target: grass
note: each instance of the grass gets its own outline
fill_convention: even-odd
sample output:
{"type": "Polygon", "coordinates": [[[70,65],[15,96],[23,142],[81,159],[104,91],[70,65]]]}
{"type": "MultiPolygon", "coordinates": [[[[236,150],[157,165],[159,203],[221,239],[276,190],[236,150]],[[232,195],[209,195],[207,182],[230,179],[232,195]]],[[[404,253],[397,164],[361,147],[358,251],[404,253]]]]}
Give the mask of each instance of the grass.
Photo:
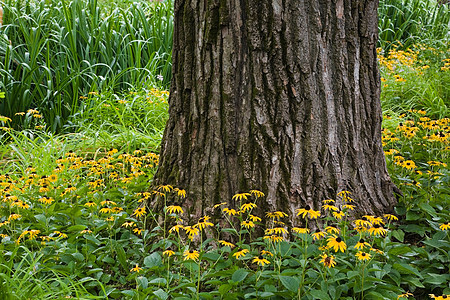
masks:
{"type": "MultiPolygon", "coordinates": [[[[11,103],[11,95],[38,95],[54,83],[45,83],[40,91],[30,78],[42,82],[46,69],[35,60],[35,67],[27,69],[23,62],[10,72],[26,79],[20,84],[8,74],[1,85],[2,106],[23,105],[13,115],[0,113],[0,299],[62,299],[68,297],[80,299],[309,299],[442,299],[450,294],[449,181],[449,98],[450,54],[444,40],[427,44],[391,44],[378,50],[382,80],[383,140],[389,174],[403,193],[393,215],[356,217],[352,211],[363,199],[353,199],[350,191],[342,191],[332,199],[325,199],[319,212],[303,206],[298,208],[298,218],[304,222],[305,228],[289,227],[283,224],[284,212],[265,211],[262,215],[253,214],[263,193],[255,190],[235,195],[236,207],[215,206],[210,213],[221,217],[221,223],[206,217],[187,223],[187,207],[165,204],[163,210],[155,211],[144,205],[150,199],[174,197],[181,204],[185,196],[184,188],[166,185],[150,190],[149,184],[158,164],[159,144],[168,115],[166,81],[170,76],[158,79],[157,61],[147,61],[152,67],[116,73],[103,68],[99,60],[111,55],[100,50],[109,38],[100,38],[97,52],[84,51],[98,61],[90,65],[97,73],[83,78],[76,71],[66,75],[64,90],[70,97],[59,104],[67,109],[57,126],[63,133],[54,134],[56,113],[27,96],[17,103],[11,103]],[[342,208],[333,205],[337,200],[346,202],[342,208]],[[310,231],[317,222],[319,231],[310,231]],[[143,82],[148,73],[152,80],[143,82]],[[266,233],[261,238],[256,231],[266,233]]],[[[86,11],[82,11],[80,0],[64,4],[50,0],[33,10],[35,4],[9,5],[10,13],[15,10],[27,17],[3,29],[18,47],[13,50],[35,49],[37,58],[45,55],[43,49],[58,35],[36,31],[20,32],[40,20],[47,26],[64,15],[98,19],[74,25],[100,24],[99,29],[82,27],[72,31],[81,50],[95,46],[90,36],[100,36],[108,27],[141,33],[139,12],[158,11],[162,4],[138,2],[130,7],[125,2],[117,10],[114,1],[105,1],[90,1],[86,11]],[[22,39],[37,33],[43,40],[30,49],[22,39]],[[45,5],[52,5],[58,12],[48,12],[45,5]],[[125,16],[132,11],[128,27],[125,16]],[[91,31],[84,36],[81,28],[91,31]]],[[[13,53],[6,40],[0,50],[1,63],[17,64],[9,55],[13,53]]],[[[140,37],[130,39],[122,53],[140,56],[135,50],[140,37]]],[[[60,50],[67,51],[71,67],[77,59],[70,41],[60,50]]],[[[166,33],[155,32],[149,35],[164,40],[166,33]]],[[[58,64],[52,66],[52,74],[58,74],[58,64]]],[[[415,3],[404,3],[406,10],[415,3]]]]}

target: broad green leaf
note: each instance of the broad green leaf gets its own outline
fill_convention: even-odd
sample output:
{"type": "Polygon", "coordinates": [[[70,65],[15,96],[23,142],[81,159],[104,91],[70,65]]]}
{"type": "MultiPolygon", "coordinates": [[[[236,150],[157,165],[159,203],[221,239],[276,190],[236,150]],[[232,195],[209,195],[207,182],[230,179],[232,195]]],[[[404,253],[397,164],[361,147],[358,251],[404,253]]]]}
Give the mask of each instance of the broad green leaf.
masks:
{"type": "Polygon", "coordinates": [[[248,275],[248,271],[245,271],[247,270],[241,268],[241,269],[236,270],[233,274],[231,280],[235,282],[240,282],[244,280],[247,276],[248,275]]]}
{"type": "Polygon", "coordinates": [[[144,265],[149,268],[161,266],[162,262],[162,259],[159,253],[157,252],[155,252],[144,258],[144,265]]]}
{"type": "Polygon", "coordinates": [[[147,289],[148,285],[148,280],[147,278],[143,276],[140,276],[136,278],[136,281],[140,288],[145,289],[143,290],[147,289]]]}
{"type": "Polygon", "coordinates": [[[331,299],[328,294],[324,291],[320,290],[311,290],[310,293],[315,299],[326,300],[331,300],[331,299]]]}
{"type": "Polygon", "coordinates": [[[422,277],[419,271],[415,268],[405,263],[396,263],[394,264],[393,265],[394,270],[395,269],[402,274],[413,274],[419,277],[419,278],[423,278],[422,277]]]}
{"type": "Polygon", "coordinates": [[[169,295],[163,290],[162,289],[158,289],[158,290],[153,292],[158,298],[159,299],[164,300],[168,299],[169,295]]]}
{"type": "Polygon", "coordinates": [[[228,284],[224,284],[220,286],[218,290],[221,295],[223,295],[227,293],[232,287],[232,285],[228,284]]]}
{"type": "Polygon", "coordinates": [[[388,254],[394,256],[401,255],[407,253],[412,252],[412,249],[409,247],[405,245],[400,245],[400,246],[392,248],[388,251],[388,254]]]}
{"type": "Polygon", "coordinates": [[[280,275],[278,276],[281,282],[288,290],[292,292],[297,293],[300,284],[299,280],[295,277],[289,276],[284,276],[280,275]]]}
{"type": "Polygon", "coordinates": [[[83,254],[82,254],[78,252],[74,253],[72,255],[76,260],[81,262],[82,260],[83,262],[84,258],[83,254]]]}

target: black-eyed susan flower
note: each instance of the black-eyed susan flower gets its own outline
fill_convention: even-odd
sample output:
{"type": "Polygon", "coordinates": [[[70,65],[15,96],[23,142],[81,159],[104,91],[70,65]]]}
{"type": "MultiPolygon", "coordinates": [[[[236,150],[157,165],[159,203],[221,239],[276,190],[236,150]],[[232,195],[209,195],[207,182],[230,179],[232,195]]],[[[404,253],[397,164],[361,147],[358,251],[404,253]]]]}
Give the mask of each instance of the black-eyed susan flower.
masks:
{"type": "Polygon", "coordinates": [[[285,228],[281,227],[276,227],[274,228],[266,229],[265,232],[266,235],[271,235],[276,234],[280,235],[281,234],[288,234],[288,232],[285,228]]]}
{"type": "Polygon", "coordinates": [[[176,189],[172,190],[178,194],[176,195],[182,198],[185,198],[186,196],[186,191],[183,189],[174,188],[176,189]]]}
{"type": "Polygon", "coordinates": [[[238,251],[233,254],[232,256],[236,258],[237,259],[242,256],[243,257],[245,257],[246,254],[250,252],[249,251],[248,249],[242,249],[238,251]]]}
{"type": "Polygon", "coordinates": [[[80,234],[89,234],[93,232],[87,228],[85,229],[81,231],[80,230],[80,234]]]}
{"type": "Polygon", "coordinates": [[[247,220],[246,221],[242,221],[241,224],[241,226],[247,228],[247,229],[252,228],[256,225],[251,221],[247,220]]]}
{"type": "Polygon", "coordinates": [[[398,164],[400,165],[400,166],[409,170],[417,168],[416,167],[416,166],[414,162],[415,161],[410,160],[406,160],[398,164]]]}
{"type": "Polygon", "coordinates": [[[125,227],[127,228],[136,226],[134,222],[130,221],[129,222],[125,222],[120,226],[125,227]]]}
{"type": "Polygon", "coordinates": [[[183,260],[188,260],[190,259],[196,261],[200,256],[200,255],[197,250],[194,250],[190,249],[192,250],[187,250],[183,252],[183,260]]]}
{"type": "Polygon", "coordinates": [[[338,209],[336,206],[328,204],[323,205],[322,207],[324,210],[337,211],[338,209]]]}
{"type": "Polygon", "coordinates": [[[272,252],[265,250],[261,250],[261,255],[265,255],[273,257],[274,256],[272,252]]]}
{"type": "Polygon", "coordinates": [[[226,204],[228,204],[226,202],[222,202],[222,203],[217,204],[213,206],[214,209],[226,204]]]}
{"type": "Polygon", "coordinates": [[[358,260],[362,261],[366,261],[370,259],[371,257],[372,256],[368,253],[364,253],[366,252],[359,251],[355,256],[359,259],[358,260]]]}
{"type": "Polygon", "coordinates": [[[324,252],[321,256],[321,260],[319,262],[323,264],[326,267],[330,268],[335,266],[336,264],[335,257],[332,255],[328,255],[325,253],[324,252]]]}
{"type": "Polygon", "coordinates": [[[398,219],[395,215],[389,214],[384,214],[383,217],[390,221],[397,221],[398,219]]]}
{"type": "Polygon", "coordinates": [[[370,244],[366,242],[363,238],[361,238],[354,247],[355,248],[361,250],[365,247],[366,247],[370,248],[371,246],[370,244]]]}
{"type": "Polygon", "coordinates": [[[166,212],[170,214],[179,213],[177,214],[182,214],[184,213],[183,209],[179,206],[177,206],[171,205],[166,208],[166,212]]]}
{"type": "Polygon", "coordinates": [[[270,262],[261,255],[260,256],[254,257],[252,261],[252,263],[255,263],[261,266],[265,266],[266,264],[270,264],[270,262]]]}
{"type": "Polygon", "coordinates": [[[138,264],[136,264],[135,267],[130,270],[130,272],[134,272],[138,273],[144,269],[140,268],[138,264]]]}
{"type": "Polygon", "coordinates": [[[171,228],[169,230],[170,233],[176,232],[179,233],[179,230],[184,228],[184,226],[180,224],[176,224],[178,225],[175,225],[171,228]]]}
{"type": "Polygon", "coordinates": [[[165,256],[169,257],[175,254],[176,253],[172,250],[169,249],[162,252],[164,253],[161,253],[165,256]]]}
{"type": "Polygon", "coordinates": [[[161,185],[159,186],[158,186],[157,190],[161,192],[165,192],[163,193],[169,192],[174,189],[173,188],[171,185],[161,185]]]}
{"type": "Polygon", "coordinates": [[[379,235],[384,236],[387,232],[387,230],[382,227],[382,226],[378,224],[374,224],[372,228],[367,229],[367,232],[371,235],[379,235]]]}
{"type": "Polygon", "coordinates": [[[345,242],[339,237],[335,236],[337,235],[333,235],[327,239],[327,247],[330,248],[334,248],[332,249],[336,252],[340,251],[344,252],[346,250],[347,246],[345,242]]]}
{"type": "Polygon", "coordinates": [[[279,242],[283,241],[283,237],[275,235],[267,235],[263,237],[264,240],[268,239],[269,240],[276,243],[279,242]]]}
{"type": "Polygon", "coordinates": [[[355,206],[354,205],[346,204],[344,206],[343,204],[343,209],[354,210],[355,206]]]}
{"type": "Polygon", "coordinates": [[[250,190],[250,194],[254,195],[257,198],[264,197],[265,195],[264,193],[258,190],[250,190]]]}
{"type": "Polygon", "coordinates": [[[371,249],[370,247],[370,251],[375,252],[375,253],[383,255],[384,253],[384,252],[378,249],[372,247],[371,249]]]}
{"type": "Polygon", "coordinates": [[[405,293],[397,296],[397,300],[401,298],[409,298],[409,296],[414,296],[412,293],[408,292],[405,293]]]}
{"type": "Polygon", "coordinates": [[[450,227],[450,222],[446,222],[442,224],[438,227],[442,230],[448,230],[450,227]]]}
{"type": "Polygon", "coordinates": [[[306,218],[306,216],[311,219],[318,219],[316,218],[320,217],[320,211],[316,211],[312,209],[311,208],[309,205],[305,205],[307,206],[304,208],[297,209],[297,216],[302,216],[302,218],[306,218]]]}
{"type": "Polygon", "coordinates": [[[190,239],[192,240],[195,236],[199,234],[199,229],[195,227],[191,226],[185,226],[184,229],[189,236],[189,240],[190,239]]]}
{"type": "Polygon", "coordinates": [[[220,240],[218,241],[220,245],[225,246],[227,246],[231,248],[231,249],[235,247],[235,245],[233,243],[222,240],[220,240]]]}
{"type": "Polygon", "coordinates": [[[214,224],[210,222],[209,221],[210,217],[209,216],[205,216],[201,218],[200,218],[197,224],[196,224],[192,227],[199,228],[201,230],[207,227],[214,226],[214,224]]]}
{"type": "Polygon", "coordinates": [[[309,229],[308,228],[304,228],[294,227],[293,226],[292,231],[296,233],[301,234],[309,233],[309,229]]]}
{"type": "Polygon", "coordinates": [[[327,200],[323,200],[321,201],[325,204],[330,204],[335,202],[335,200],[331,199],[325,199],[327,200]]]}
{"type": "Polygon", "coordinates": [[[112,205],[117,205],[117,203],[113,201],[109,200],[111,199],[107,199],[102,201],[99,203],[103,206],[104,205],[109,205],[114,206],[112,205]]]}
{"type": "Polygon", "coordinates": [[[323,232],[318,229],[313,233],[311,234],[313,238],[313,240],[318,240],[324,237],[325,236],[325,232],[323,232]]]}
{"type": "Polygon", "coordinates": [[[249,193],[237,193],[239,194],[235,194],[232,198],[232,200],[239,200],[237,201],[247,200],[250,195],[251,197],[251,194],[249,193]]]}
{"type": "Polygon", "coordinates": [[[283,212],[279,211],[274,211],[276,212],[270,212],[266,213],[266,217],[273,219],[275,219],[279,220],[281,218],[287,217],[287,214],[283,212]]]}
{"type": "Polygon", "coordinates": [[[144,230],[145,229],[135,228],[134,227],[133,232],[139,235],[142,235],[142,233],[144,230]]]}
{"type": "Polygon", "coordinates": [[[8,218],[8,221],[20,219],[22,216],[19,214],[12,213],[8,218]]]}
{"type": "Polygon", "coordinates": [[[97,206],[96,205],[96,203],[91,200],[87,202],[84,204],[84,206],[89,207],[97,206]]]}
{"type": "Polygon", "coordinates": [[[138,218],[146,214],[146,210],[145,207],[139,207],[141,208],[137,208],[134,212],[133,215],[134,215],[138,218]]]}
{"type": "Polygon", "coordinates": [[[260,222],[261,220],[262,219],[258,217],[250,214],[249,217],[252,222],[260,222]]]}
{"type": "Polygon", "coordinates": [[[59,231],[53,231],[53,235],[55,236],[55,234],[57,238],[67,238],[68,236],[68,235],[59,231]]]}
{"type": "Polygon", "coordinates": [[[108,207],[105,207],[101,208],[99,212],[103,214],[105,214],[112,213],[112,209],[108,207]]]}
{"type": "Polygon", "coordinates": [[[340,232],[340,231],[337,227],[330,225],[329,227],[328,225],[325,229],[325,231],[329,234],[339,234],[340,232]]]}
{"type": "Polygon", "coordinates": [[[333,215],[336,219],[341,220],[345,215],[346,214],[342,211],[336,212],[338,211],[336,211],[332,212],[333,215]]]}
{"type": "Polygon", "coordinates": [[[226,213],[227,214],[229,215],[227,216],[234,216],[239,214],[239,212],[234,209],[224,208],[222,211],[226,213]]]}
{"type": "Polygon", "coordinates": [[[243,204],[240,208],[240,210],[244,212],[249,211],[253,210],[252,209],[257,207],[258,206],[254,203],[245,203],[247,204],[243,204]]]}

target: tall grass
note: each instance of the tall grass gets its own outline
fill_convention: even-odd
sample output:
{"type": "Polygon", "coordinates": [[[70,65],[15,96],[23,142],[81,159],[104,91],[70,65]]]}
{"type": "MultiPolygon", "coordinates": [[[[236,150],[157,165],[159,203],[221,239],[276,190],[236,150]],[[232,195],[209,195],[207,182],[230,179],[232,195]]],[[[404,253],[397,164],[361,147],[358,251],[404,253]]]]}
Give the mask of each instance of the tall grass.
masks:
{"type": "Polygon", "coordinates": [[[155,76],[162,75],[166,85],[170,82],[172,35],[173,29],[172,2],[168,1],[158,4],[146,2],[136,3],[125,9],[118,8],[108,12],[102,11],[96,0],[51,1],[27,2],[10,0],[0,4],[4,7],[4,24],[0,29],[0,89],[6,92],[6,97],[0,104],[0,114],[11,118],[20,130],[20,119],[14,115],[30,108],[38,108],[52,132],[61,130],[69,116],[76,112],[80,104],[80,97],[91,91],[104,89],[115,90],[123,90],[156,80],[155,76]]]}
{"type": "Polygon", "coordinates": [[[439,4],[433,0],[380,0],[379,5],[379,38],[380,46],[385,50],[389,48],[391,42],[401,42],[405,49],[416,43],[426,43],[435,47],[446,46],[450,40],[450,10],[448,6],[439,4]]]}

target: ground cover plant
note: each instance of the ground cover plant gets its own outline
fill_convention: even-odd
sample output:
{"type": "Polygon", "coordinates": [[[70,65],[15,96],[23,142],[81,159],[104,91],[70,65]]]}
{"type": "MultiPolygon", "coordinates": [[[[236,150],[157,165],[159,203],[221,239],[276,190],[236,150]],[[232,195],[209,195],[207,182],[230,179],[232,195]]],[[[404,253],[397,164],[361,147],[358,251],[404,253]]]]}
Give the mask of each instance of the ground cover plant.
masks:
{"type": "MultiPolygon", "coordinates": [[[[159,144],[167,117],[168,99],[164,77],[154,69],[148,82],[117,89],[111,83],[100,89],[100,84],[77,93],[76,110],[67,115],[62,127],[64,134],[54,134],[52,118],[45,117],[47,107],[35,102],[16,110],[13,116],[0,114],[0,299],[62,299],[69,297],[80,299],[431,299],[450,298],[450,203],[449,144],[450,54],[448,47],[437,41],[429,44],[391,44],[378,50],[381,71],[383,118],[383,143],[390,175],[403,193],[393,213],[380,216],[359,216],[352,212],[362,199],[354,199],[350,191],[341,191],[331,199],[323,199],[320,211],[298,206],[296,226],[284,224],[285,211],[266,211],[257,201],[265,194],[260,190],[236,191],[231,208],[217,202],[200,220],[189,217],[189,208],[182,205],[186,196],[182,186],[162,185],[151,189],[151,180],[158,163],[159,144]],[[160,211],[145,204],[159,199],[166,204],[160,211]]],[[[2,85],[0,89],[0,100],[7,101],[12,85],[2,85]]],[[[104,0],[97,6],[114,15],[114,3],[104,0]]]]}

